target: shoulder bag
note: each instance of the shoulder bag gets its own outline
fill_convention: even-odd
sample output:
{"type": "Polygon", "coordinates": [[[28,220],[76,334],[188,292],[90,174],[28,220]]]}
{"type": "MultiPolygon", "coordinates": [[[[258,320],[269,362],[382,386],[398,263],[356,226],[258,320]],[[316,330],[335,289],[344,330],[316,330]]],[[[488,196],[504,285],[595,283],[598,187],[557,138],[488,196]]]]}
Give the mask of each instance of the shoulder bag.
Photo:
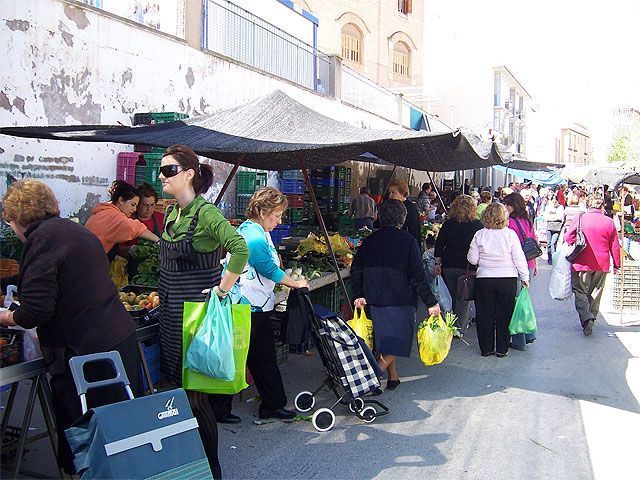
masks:
{"type": "Polygon", "coordinates": [[[566,259],[570,262],[574,262],[581,252],[585,249],[587,245],[586,238],[582,230],[581,225],[582,214],[580,214],[578,218],[578,226],[576,232],[576,237],[575,241],[572,246],[571,244],[572,250],[566,255],[566,259]]]}
{"type": "Polygon", "coordinates": [[[457,301],[472,301],[475,299],[476,271],[470,270],[470,265],[471,264],[467,263],[467,268],[465,273],[459,277],[457,282],[456,295],[457,301]]]}
{"type": "Polygon", "coordinates": [[[527,261],[532,260],[542,255],[542,251],[538,242],[533,238],[526,236],[521,226],[518,218],[515,218],[514,221],[520,233],[522,239],[521,243],[524,254],[527,261]]]}

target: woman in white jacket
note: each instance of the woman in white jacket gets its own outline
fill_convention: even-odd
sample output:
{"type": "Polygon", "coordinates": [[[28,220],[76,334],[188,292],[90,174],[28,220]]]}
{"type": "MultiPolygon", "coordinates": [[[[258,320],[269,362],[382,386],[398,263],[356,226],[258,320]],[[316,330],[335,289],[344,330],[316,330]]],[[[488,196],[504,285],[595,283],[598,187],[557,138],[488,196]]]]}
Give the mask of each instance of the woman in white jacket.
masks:
{"type": "Polygon", "coordinates": [[[470,263],[478,266],[476,277],[476,291],[475,296],[477,335],[482,356],[489,356],[495,354],[502,358],[508,354],[510,335],[508,327],[514,310],[518,277],[524,287],[528,286],[529,272],[524,254],[519,240],[515,232],[508,228],[508,214],[504,206],[494,202],[486,208],[482,221],[485,227],[474,235],[467,257],[470,263]]]}

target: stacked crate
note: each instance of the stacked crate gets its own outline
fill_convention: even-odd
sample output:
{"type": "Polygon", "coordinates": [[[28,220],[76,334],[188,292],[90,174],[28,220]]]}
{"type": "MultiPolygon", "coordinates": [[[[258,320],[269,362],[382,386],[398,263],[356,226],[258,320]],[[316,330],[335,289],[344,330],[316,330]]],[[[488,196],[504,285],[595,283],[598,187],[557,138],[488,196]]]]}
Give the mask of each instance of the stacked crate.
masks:
{"type": "Polygon", "coordinates": [[[625,260],[623,266],[624,272],[624,276],[620,273],[613,275],[613,307],[615,310],[634,311],[640,311],[640,261],[625,260]]]}
{"type": "MultiPolygon", "coordinates": [[[[311,171],[311,181],[318,203],[321,212],[328,227],[336,229],[340,226],[340,219],[344,217],[349,208],[349,195],[351,183],[351,169],[346,167],[338,166],[332,166],[321,169],[311,171]]],[[[310,216],[316,223],[315,216],[310,216]]]]}
{"type": "Polygon", "coordinates": [[[141,153],[127,151],[118,153],[117,164],[116,179],[121,180],[135,186],[136,172],[138,165],[143,166],[145,162],[141,153]]]}
{"type": "MultiPolygon", "coordinates": [[[[134,151],[144,154],[144,161],[137,164],[135,170],[134,182],[128,182],[134,184],[136,187],[143,183],[150,183],[160,198],[167,198],[167,195],[163,194],[160,180],[158,178],[158,170],[162,156],[167,149],[163,147],[155,147],[144,145],[134,145],[134,151]],[[146,165],[149,158],[151,161],[151,165],[146,165]],[[149,166],[150,171],[146,172],[149,166]]],[[[187,114],[176,112],[142,112],[134,114],[133,125],[150,125],[182,120],[188,118],[187,114]]]]}
{"type": "Polygon", "coordinates": [[[304,224],[308,218],[308,210],[305,209],[305,198],[304,194],[305,190],[304,179],[303,174],[301,170],[287,170],[280,173],[281,180],[280,185],[281,192],[286,194],[288,199],[288,208],[286,212],[284,221],[288,223],[293,227],[304,224]]]}
{"type": "Polygon", "coordinates": [[[250,200],[254,193],[259,189],[267,185],[267,172],[243,171],[238,171],[236,178],[236,217],[241,218],[245,217],[247,208],[250,200]]]}

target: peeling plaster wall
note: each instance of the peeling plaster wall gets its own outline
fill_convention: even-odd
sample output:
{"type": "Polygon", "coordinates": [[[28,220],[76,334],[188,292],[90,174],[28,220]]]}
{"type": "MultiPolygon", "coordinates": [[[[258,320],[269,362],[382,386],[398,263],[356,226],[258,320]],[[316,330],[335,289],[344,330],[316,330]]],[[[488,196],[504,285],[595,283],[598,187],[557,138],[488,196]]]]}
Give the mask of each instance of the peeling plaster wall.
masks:
{"type": "MultiPolygon", "coordinates": [[[[0,125],[131,124],[134,112],[155,111],[178,111],[194,116],[213,112],[238,105],[279,89],[325,115],[365,128],[400,128],[394,124],[369,113],[343,105],[340,101],[325,98],[268,76],[189,47],[184,43],[93,11],[57,0],[0,1],[0,48],[7,54],[0,72],[0,125]]],[[[115,178],[117,152],[133,149],[129,145],[36,140],[0,136],[0,195],[6,191],[6,174],[19,178],[39,178],[51,186],[60,201],[62,215],[85,215],[96,202],[107,200],[108,185],[115,178]]],[[[207,196],[213,198],[222,185],[232,166],[212,160],[216,181],[207,196]]],[[[232,202],[234,186],[224,201],[232,202]]]]}

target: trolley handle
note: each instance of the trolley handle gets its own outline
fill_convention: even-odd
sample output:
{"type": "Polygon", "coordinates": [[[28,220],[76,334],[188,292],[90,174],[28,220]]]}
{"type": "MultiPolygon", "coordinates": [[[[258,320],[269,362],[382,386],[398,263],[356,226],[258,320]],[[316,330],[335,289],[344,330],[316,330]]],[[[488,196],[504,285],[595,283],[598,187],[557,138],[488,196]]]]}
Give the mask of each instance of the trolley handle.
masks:
{"type": "Polygon", "coordinates": [[[88,409],[86,395],[89,390],[103,387],[111,385],[122,385],[130,399],[134,398],[126,372],[119,353],[120,352],[114,351],[104,352],[72,357],[69,361],[70,368],[78,394],[80,398],[83,415],[88,409]],[[110,379],[95,381],[88,381],[84,375],[84,365],[95,361],[106,362],[110,363],[116,373],[115,377],[110,379]]]}

